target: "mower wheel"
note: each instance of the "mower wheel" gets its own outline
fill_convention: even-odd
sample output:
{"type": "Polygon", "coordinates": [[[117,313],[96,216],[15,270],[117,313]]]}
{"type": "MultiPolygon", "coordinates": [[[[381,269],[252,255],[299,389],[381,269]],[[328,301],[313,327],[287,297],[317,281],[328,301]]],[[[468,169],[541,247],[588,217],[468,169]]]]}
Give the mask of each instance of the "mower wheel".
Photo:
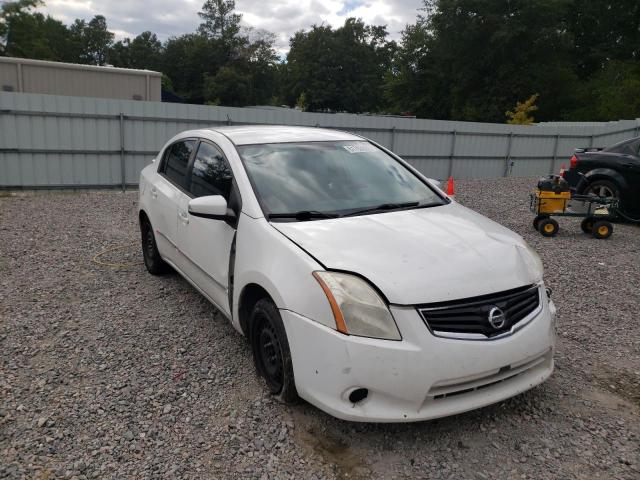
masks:
{"type": "Polygon", "coordinates": [[[548,237],[552,237],[556,235],[559,229],[559,225],[557,221],[552,218],[545,218],[540,220],[538,224],[538,230],[543,236],[548,237]]]}
{"type": "Polygon", "coordinates": [[[583,232],[587,234],[591,234],[593,232],[593,228],[595,220],[594,217],[589,216],[583,219],[581,223],[581,228],[583,232]]]}
{"type": "Polygon", "coordinates": [[[533,226],[535,230],[538,230],[540,221],[545,219],[549,218],[548,216],[544,215],[538,215],[534,218],[533,222],[533,226]]]}
{"type": "Polygon", "coordinates": [[[604,220],[601,220],[594,222],[593,227],[592,234],[595,238],[600,239],[604,239],[608,238],[612,235],[613,231],[613,226],[611,222],[604,220]]]}

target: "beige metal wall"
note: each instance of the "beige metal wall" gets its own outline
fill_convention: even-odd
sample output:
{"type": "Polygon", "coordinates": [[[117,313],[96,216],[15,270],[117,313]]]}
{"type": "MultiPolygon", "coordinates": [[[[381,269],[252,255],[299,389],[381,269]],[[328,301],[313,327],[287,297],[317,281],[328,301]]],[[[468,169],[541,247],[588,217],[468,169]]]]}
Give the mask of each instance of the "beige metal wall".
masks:
{"type": "Polygon", "coordinates": [[[93,66],[0,57],[0,90],[22,93],[32,93],[127,100],[161,101],[161,74],[157,72],[93,66]]]}

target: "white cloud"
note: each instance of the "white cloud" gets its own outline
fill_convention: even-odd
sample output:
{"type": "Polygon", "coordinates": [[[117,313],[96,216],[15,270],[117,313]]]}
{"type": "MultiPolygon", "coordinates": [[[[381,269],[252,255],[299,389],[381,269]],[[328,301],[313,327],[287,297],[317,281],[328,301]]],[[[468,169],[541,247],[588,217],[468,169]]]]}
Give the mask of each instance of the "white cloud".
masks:
{"type": "MultiPolygon", "coordinates": [[[[407,23],[413,23],[422,4],[420,0],[236,0],[236,10],[243,15],[243,25],[267,30],[276,34],[278,50],[283,53],[288,50],[289,38],[298,30],[307,29],[314,24],[324,24],[339,27],[347,17],[359,17],[369,24],[386,25],[392,39],[398,39],[401,31],[407,23]]],[[[197,14],[205,0],[148,0],[144,1],[110,0],[47,0],[44,11],[68,24],[76,18],[90,19],[95,15],[101,14],[106,17],[109,27],[119,39],[125,36],[134,36],[146,30],[151,30],[162,40],[175,36],[195,31],[200,21],[197,14]]]]}

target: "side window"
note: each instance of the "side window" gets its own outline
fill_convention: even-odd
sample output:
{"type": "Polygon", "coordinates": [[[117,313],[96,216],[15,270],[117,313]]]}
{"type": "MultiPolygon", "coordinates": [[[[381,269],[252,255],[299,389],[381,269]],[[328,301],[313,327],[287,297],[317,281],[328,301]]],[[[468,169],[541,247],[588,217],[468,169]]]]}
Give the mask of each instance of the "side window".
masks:
{"type": "Polygon", "coordinates": [[[164,165],[164,175],[177,185],[185,189],[188,189],[187,180],[187,174],[189,161],[196,144],[196,140],[188,140],[175,143],[169,147],[164,165]]]}
{"type": "Polygon", "coordinates": [[[195,197],[210,195],[222,195],[228,202],[232,187],[233,177],[232,171],[229,164],[222,154],[217,148],[210,144],[202,142],[199,147],[192,169],[190,191],[195,197]]]}

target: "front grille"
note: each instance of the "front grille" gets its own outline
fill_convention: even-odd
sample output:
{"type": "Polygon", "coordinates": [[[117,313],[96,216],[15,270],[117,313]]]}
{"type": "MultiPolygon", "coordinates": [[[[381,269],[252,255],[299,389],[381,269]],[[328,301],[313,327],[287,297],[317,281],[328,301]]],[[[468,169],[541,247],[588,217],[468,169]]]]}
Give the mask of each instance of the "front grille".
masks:
{"type": "Polygon", "coordinates": [[[540,306],[540,289],[536,284],[507,291],[460,300],[442,302],[419,306],[418,310],[429,329],[437,336],[476,339],[488,339],[503,335],[509,332],[524,319],[540,306]],[[489,318],[493,309],[494,315],[494,324],[490,323],[489,318]],[[501,310],[504,316],[501,320],[499,316],[501,310]]]}

